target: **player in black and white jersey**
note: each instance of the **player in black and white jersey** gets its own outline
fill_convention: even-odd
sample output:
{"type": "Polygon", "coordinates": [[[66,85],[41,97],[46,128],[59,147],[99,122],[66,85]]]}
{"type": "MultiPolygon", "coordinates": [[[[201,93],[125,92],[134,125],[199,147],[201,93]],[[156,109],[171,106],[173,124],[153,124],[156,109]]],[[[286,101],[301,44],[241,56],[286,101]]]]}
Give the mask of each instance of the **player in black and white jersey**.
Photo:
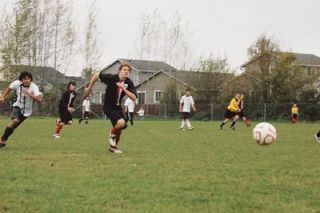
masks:
{"type": "Polygon", "coordinates": [[[0,102],[3,103],[11,91],[15,91],[17,99],[13,104],[13,107],[11,116],[12,120],[6,128],[1,138],[0,147],[1,148],[5,146],[7,141],[10,136],[19,125],[32,114],[32,107],[34,101],[41,102],[42,100],[42,94],[39,90],[38,86],[31,81],[33,80],[31,72],[23,71],[19,76],[18,80],[12,82],[4,91],[2,96],[0,96],[0,102]]]}
{"type": "Polygon", "coordinates": [[[186,89],[185,93],[186,94],[182,96],[180,101],[179,112],[183,113],[182,114],[182,120],[180,128],[181,130],[185,130],[185,127],[186,125],[189,130],[191,130],[195,127],[192,127],[190,122],[189,119],[191,107],[195,113],[196,110],[195,105],[195,103],[193,97],[192,98],[190,89],[186,89]]]}

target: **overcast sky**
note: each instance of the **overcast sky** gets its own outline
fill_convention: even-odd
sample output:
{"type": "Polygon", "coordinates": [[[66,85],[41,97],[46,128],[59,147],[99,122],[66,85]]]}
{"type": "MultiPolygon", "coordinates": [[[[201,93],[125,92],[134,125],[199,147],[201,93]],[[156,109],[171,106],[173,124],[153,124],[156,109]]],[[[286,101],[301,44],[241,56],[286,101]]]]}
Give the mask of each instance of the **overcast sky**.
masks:
{"type": "MultiPolygon", "coordinates": [[[[142,12],[147,11],[151,12],[158,7],[163,17],[169,17],[172,13],[177,12],[181,15],[184,22],[188,23],[189,27],[193,32],[194,57],[209,55],[211,53],[216,56],[227,56],[233,69],[238,69],[240,65],[246,61],[247,57],[247,49],[258,37],[262,33],[266,33],[270,36],[274,36],[284,50],[290,50],[301,53],[311,53],[320,56],[320,0],[314,0],[205,0],[105,0],[98,0],[99,10],[98,26],[104,43],[102,64],[107,65],[117,58],[133,57],[134,42],[137,37],[139,20],[142,12]]],[[[74,0],[75,16],[79,26],[84,25],[88,4],[91,0],[74,0]]]]}
{"type": "MultiPolygon", "coordinates": [[[[207,55],[212,52],[216,56],[227,56],[230,62],[232,68],[236,69],[247,60],[247,49],[258,37],[262,33],[266,33],[270,36],[274,36],[284,50],[290,50],[302,53],[312,53],[320,56],[320,0],[314,0],[202,0],[191,1],[183,0],[106,0],[98,0],[99,10],[99,27],[103,36],[104,44],[104,49],[103,60],[107,64],[117,58],[127,57],[132,55],[134,45],[134,41],[137,36],[139,19],[142,12],[146,10],[151,12],[158,7],[163,16],[168,17],[176,11],[181,15],[184,22],[188,23],[190,28],[193,32],[194,56],[198,57],[202,55],[207,55]]],[[[86,9],[89,0],[74,0],[77,13],[81,16],[86,9]]]]}

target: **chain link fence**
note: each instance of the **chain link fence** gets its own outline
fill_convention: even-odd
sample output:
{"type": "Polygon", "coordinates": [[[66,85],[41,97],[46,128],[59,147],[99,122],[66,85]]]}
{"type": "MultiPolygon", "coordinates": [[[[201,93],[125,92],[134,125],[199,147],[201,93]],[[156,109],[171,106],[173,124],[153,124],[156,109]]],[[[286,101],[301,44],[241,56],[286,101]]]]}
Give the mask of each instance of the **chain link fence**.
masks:
{"type": "MultiPolygon", "coordinates": [[[[292,104],[258,103],[246,103],[244,111],[246,116],[251,120],[257,120],[261,121],[272,120],[290,120],[292,104]]],[[[155,119],[181,119],[181,113],[179,113],[179,104],[152,104],[148,105],[136,105],[135,112],[142,108],[144,109],[145,114],[144,118],[155,119]]],[[[192,119],[204,121],[217,120],[223,119],[227,104],[221,104],[214,103],[210,104],[196,104],[197,112],[191,112],[192,119]]],[[[299,110],[299,120],[310,121],[315,121],[320,120],[320,104],[298,104],[299,110]]],[[[58,117],[58,110],[57,106],[52,104],[44,106],[45,105],[35,103],[34,106],[33,117],[58,117]]],[[[91,108],[93,113],[92,113],[91,117],[96,118],[105,118],[103,111],[103,104],[92,104],[91,108]]],[[[12,105],[8,102],[0,105],[0,116],[10,116],[12,105]]],[[[77,104],[74,116],[76,118],[81,116],[81,104],[77,104]]]]}

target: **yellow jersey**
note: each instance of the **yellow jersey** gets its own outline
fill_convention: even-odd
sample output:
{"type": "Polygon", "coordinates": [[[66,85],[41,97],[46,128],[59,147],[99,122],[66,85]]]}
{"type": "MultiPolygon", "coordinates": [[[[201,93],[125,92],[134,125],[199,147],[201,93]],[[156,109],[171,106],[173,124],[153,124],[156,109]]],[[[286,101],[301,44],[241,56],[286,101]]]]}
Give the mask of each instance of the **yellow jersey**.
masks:
{"type": "Polygon", "coordinates": [[[294,114],[298,114],[298,107],[292,107],[291,109],[291,113],[294,114]]]}
{"type": "Polygon", "coordinates": [[[233,98],[230,102],[227,108],[229,110],[233,112],[238,112],[239,108],[239,100],[238,100],[235,98],[233,98]]]}

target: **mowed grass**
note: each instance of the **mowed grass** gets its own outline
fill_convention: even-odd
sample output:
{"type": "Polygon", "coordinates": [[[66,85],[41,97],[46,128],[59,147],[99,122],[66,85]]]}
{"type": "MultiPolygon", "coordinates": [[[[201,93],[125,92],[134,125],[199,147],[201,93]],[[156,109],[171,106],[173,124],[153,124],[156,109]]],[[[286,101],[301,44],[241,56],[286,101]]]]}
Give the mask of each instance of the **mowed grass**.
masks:
{"type": "MultiPolygon", "coordinates": [[[[76,123],[63,129],[61,139],[52,139],[54,119],[28,119],[11,137],[7,146],[0,150],[0,212],[175,212],[318,212],[320,208],[320,144],[313,142],[313,135],[318,129],[320,125],[304,123],[293,124],[272,122],[278,131],[278,141],[270,146],[258,146],[252,139],[252,128],[247,128],[239,122],[237,131],[231,130],[228,125],[223,131],[218,130],[218,122],[192,122],[195,128],[193,131],[178,131],[180,121],[137,121],[134,127],[124,131],[120,148],[125,152],[119,156],[107,152],[107,136],[110,126],[109,122],[102,120],[92,120],[89,125],[76,123]]],[[[2,132],[9,120],[2,118],[0,122],[2,132]]]]}

